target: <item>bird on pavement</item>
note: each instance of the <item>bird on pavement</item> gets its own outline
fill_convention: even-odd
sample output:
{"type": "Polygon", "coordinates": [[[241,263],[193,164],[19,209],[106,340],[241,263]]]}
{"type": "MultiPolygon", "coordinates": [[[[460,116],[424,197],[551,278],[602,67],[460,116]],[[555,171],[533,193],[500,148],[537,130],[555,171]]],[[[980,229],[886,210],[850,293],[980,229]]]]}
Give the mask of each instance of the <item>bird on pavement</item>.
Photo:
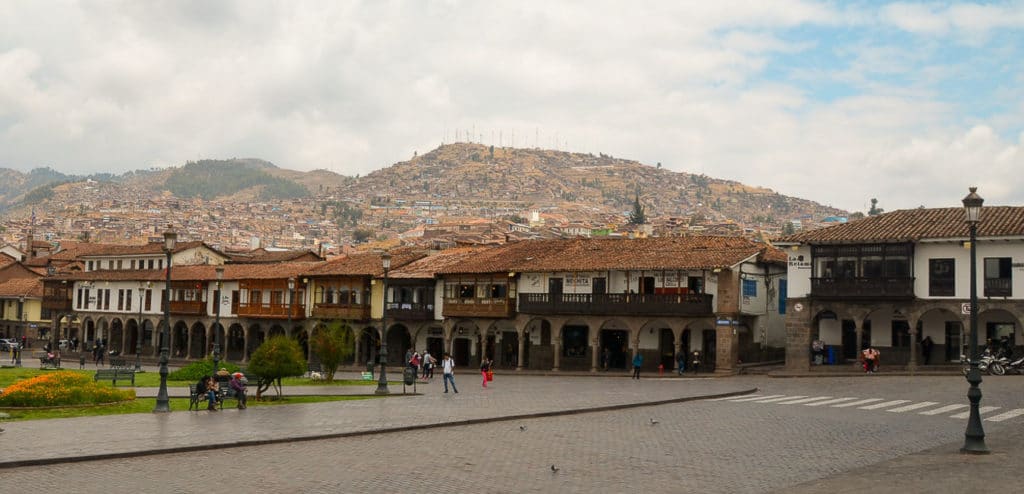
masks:
{"type": "Polygon", "coordinates": [[[556,466],[552,464],[551,467],[551,471],[554,473],[559,471],[559,470],[556,466]]]}
{"type": "Polygon", "coordinates": [[[524,425],[520,425],[522,426],[519,426],[520,431],[526,431],[527,429],[528,428],[524,425]]]}
{"type": "Polygon", "coordinates": [[[659,423],[659,421],[654,419],[655,418],[651,418],[650,421],[650,425],[655,425],[659,423]]]}

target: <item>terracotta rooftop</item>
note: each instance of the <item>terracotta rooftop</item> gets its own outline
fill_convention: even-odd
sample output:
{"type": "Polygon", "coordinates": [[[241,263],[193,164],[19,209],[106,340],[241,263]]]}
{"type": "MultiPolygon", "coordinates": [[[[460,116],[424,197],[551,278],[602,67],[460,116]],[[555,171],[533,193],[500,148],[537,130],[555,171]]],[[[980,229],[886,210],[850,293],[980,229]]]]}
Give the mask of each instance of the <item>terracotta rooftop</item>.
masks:
{"type": "Polygon", "coordinates": [[[42,278],[14,278],[0,283],[0,297],[30,297],[39,298],[43,296],[43,289],[42,278]]]}
{"type": "Polygon", "coordinates": [[[390,271],[389,276],[396,279],[433,279],[438,273],[478,255],[488,248],[474,247],[463,247],[443,250],[439,252],[422,258],[390,271]]]}
{"type": "MultiPolygon", "coordinates": [[[[840,244],[847,243],[897,243],[918,241],[924,239],[960,239],[969,237],[969,227],[964,221],[964,208],[933,208],[921,209],[899,210],[865,218],[847,223],[790,235],[776,241],[776,243],[840,244]]],[[[1024,207],[994,206],[982,208],[978,228],[978,237],[1011,237],[1024,235],[1024,207]]]]}
{"type": "MultiPolygon", "coordinates": [[[[381,252],[374,251],[357,253],[337,258],[322,264],[309,272],[309,276],[335,276],[339,275],[383,277],[383,270],[381,252]]],[[[425,256],[427,254],[409,249],[391,250],[391,270],[393,271],[409,263],[425,256]]]]}
{"type": "Polygon", "coordinates": [[[263,249],[245,253],[231,253],[227,255],[233,263],[271,263],[302,260],[307,260],[311,261],[320,260],[324,260],[318,254],[308,249],[300,250],[274,251],[267,251],[263,249]]]}
{"type": "Polygon", "coordinates": [[[686,237],[658,237],[637,239],[585,238],[521,241],[482,251],[472,256],[464,262],[442,270],[441,273],[486,273],[509,272],[566,271],[711,269],[730,267],[772,247],[740,237],[690,236],[686,237]]]}
{"type": "MultiPolygon", "coordinates": [[[[286,279],[290,277],[301,278],[324,262],[294,262],[290,263],[266,264],[224,264],[223,281],[232,281],[252,279],[286,279]]],[[[57,280],[88,281],[147,281],[160,282],[166,279],[165,270],[95,270],[86,272],[59,274],[50,278],[57,280]]],[[[171,268],[171,281],[216,281],[216,265],[188,265],[171,268]]]]}
{"type": "MultiPolygon", "coordinates": [[[[135,245],[118,245],[106,244],[103,248],[98,248],[87,253],[80,254],[79,257],[119,256],[130,255],[144,255],[163,254],[163,242],[152,242],[150,243],[135,245]]],[[[175,246],[174,253],[205,246],[212,251],[219,252],[201,241],[192,241],[190,242],[178,242],[175,246]]]]}

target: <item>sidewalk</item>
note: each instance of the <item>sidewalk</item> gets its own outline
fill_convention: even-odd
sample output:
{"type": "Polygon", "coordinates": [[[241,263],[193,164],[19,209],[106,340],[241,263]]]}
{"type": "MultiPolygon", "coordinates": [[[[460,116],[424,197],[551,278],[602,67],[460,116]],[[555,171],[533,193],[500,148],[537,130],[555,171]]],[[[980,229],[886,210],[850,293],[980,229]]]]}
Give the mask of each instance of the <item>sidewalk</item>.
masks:
{"type": "MultiPolygon", "coordinates": [[[[372,434],[601,411],[662,404],[748,393],[755,391],[724,379],[647,379],[639,381],[624,379],[597,379],[569,376],[556,380],[499,375],[492,387],[482,389],[474,374],[456,376],[460,393],[443,393],[441,380],[417,385],[418,395],[401,395],[401,384],[390,386],[391,395],[385,398],[248,408],[244,410],[228,408],[218,412],[176,410],[163,414],[138,414],[29,421],[3,422],[2,440],[5,447],[0,469],[29,465],[38,465],[214,449],[372,434]]],[[[371,386],[332,386],[286,387],[285,395],[318,394],[343,394],[372,395],[377,387],[371,386]]],[[[168,390],[171,396],[187,396],[187,388],[179,386],[168,390]]],[[[138,396],[155,396],[157,388],[138,388],[138,396]]]]}

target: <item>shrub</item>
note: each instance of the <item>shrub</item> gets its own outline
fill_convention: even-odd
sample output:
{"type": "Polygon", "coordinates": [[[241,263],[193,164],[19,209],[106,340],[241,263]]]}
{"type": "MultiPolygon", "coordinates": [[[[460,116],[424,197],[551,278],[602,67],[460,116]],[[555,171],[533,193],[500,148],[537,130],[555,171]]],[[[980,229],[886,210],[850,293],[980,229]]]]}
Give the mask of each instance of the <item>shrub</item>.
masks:
{"type": "MultiPolygon", "coordinates": [[[[205,358],[207,359],[192,362],[183,367],[168,374],[168,380],[183,381],[193,382],[198,381],[201,377],[213,375],[214,371],[212,357],[205,358]]],[[[221,360],[218,367],[227,369],[231,373],[239,371],[240,367],[236,364],[221,360]]]]}
{"type": "Polygon", "coordinates": [[[259,383],[256,394],[257,400],[270,385],[274,384],[277,396],[281,397],[281,378],[302,375],[306,372],[306,362],[303,356],[302,351],[297,342],[283,335],[279,335],[271,338],[260,345],[253,354],[249,363],[248,371],[255,376],[259,376],[259,383]]]}
{"type": "Polygon", "coordinates": [[[90,377],[79,373],[64,371],[58,371],[19,381],[7,387],[0,396],[0,406],[17,407],[29,407],[60,406],[102,404],[135,399],[135,390],[122,390],[94,382],[90,377]]]}
{"type": "Polygon", "coordinates": [[[313,333],[309,346],[319,359],[327,382],[333,382],[335,373],[339,364],[351,356],[354,350],[354,336],[351,328],[340,322],[333,322],[313,333]]]}

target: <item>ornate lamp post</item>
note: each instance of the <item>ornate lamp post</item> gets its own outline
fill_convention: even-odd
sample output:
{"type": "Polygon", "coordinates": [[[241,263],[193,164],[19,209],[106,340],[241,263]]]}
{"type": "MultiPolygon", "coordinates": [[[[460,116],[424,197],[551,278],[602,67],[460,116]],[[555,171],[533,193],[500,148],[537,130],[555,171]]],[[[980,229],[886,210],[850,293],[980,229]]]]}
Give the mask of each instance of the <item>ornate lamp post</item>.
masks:
{"type": "Polygon", "coordinates": [[[971,384],[967,395],[970,402],[970,413],[966,431],[964,445],[961,449],[961,453],[980,454],[990,453],[984,441],[985,435],[980,418],[979,405],[982,395],[980,384],[982,380],[978,365],[977,344],[977,314],[978,310],[977,287],[976,244],[977,231],[983,200],[976,192],[977,187],[969,187],[970,194],[962,200],[965,211],[965,222],[969,225],[970,233],[970,328],[969,359],[970,369],[967,376],[967,381],[971,384]]]}
{"type": "Polygon", "coordinates": [[[26,345],[23,343],[28,339],[25,337],[26,333],[25,323],[26,319],[25,308],[25,297],[21,296],[19,299],[19,318],[21,322],[20,327],[20,338],[17,345],[21,345],[17,348],[16,355],[16,367],[22,367],[21,355],[26,345]]]}
{"type": "Polygon", "coordinates": [[[152,287],[152,282],[139,282],[139,318],[137,327],[136,342],[136,348],[135,371],[138,372],[141,370],[140,359],[142,348],[142,342],[144,333],[143,310],[143,304],[145,292],[145,289],[152,287]]]}
{"type": "Polygon", "coordinates": [[[220,313],[222,286],[222,282],[224,270],[223,264],[215,267],[216,277],[216,284],[215,316],[215,322],[213,328],[214,334],[213,357],[213,375],[219,370],[220,353],[221,348],[220,341],[220,313]]]}
{"type": "Polygon", "coordinates": [[[169,224],[168,230],[164,232],[164,244],[163,248],[166,258],[166,282],[163,300],[163,323],[159,363],[160,382],[154,413],[165,412],[170,412],[169,401],[167,386],[169,346],[170,332],[169,328],[170,318],[171,264],[172,254],[176,244],[177,234],[169,224]]]}
{"type": "Polygon", "coordinates": [[[387,358],[386,335],[387,326],[386,322],[388,273],[390,268],[391,256],[386,250],[381,256],[383,270],[384,276],[383,280],[382,307],[382,317],[381,322],[382,326],[381,335],[381,342],[379,355],[380,363],[380,370],[378,384],[375,394],[389,394],[386,375],[386,364],[387,358]]]}

